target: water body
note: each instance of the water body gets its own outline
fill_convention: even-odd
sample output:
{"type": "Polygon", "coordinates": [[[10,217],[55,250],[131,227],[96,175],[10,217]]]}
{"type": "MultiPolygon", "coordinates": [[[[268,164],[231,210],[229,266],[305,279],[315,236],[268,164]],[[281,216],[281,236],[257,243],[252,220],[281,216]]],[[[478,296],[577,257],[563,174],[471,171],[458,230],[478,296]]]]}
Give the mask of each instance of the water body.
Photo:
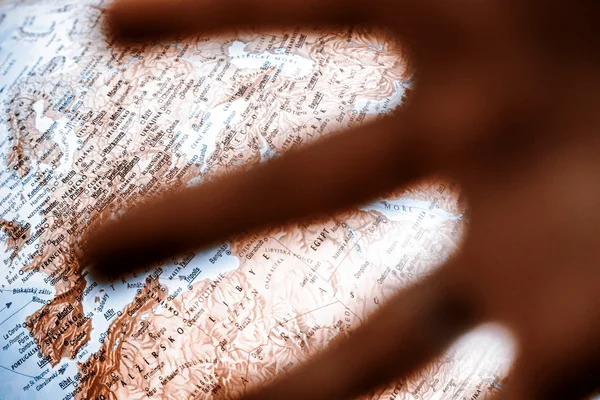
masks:
{"type": "Polygon", "coordinates": [[[8,39],[13,32],[18,28],[18,25],[12,24],[6,28],[1,31],[0,32],[0,44],[4,43],[4,41],[8,39]]]}
{"type": "Polygon", "coordinates": [[[456,215],[448,212],[440,208],[435,207],[431,208],[431,203],[427,201],[408,198],[400,198],[392,200],[378,201],[361,208],[365,211],[376,211],[384,215],[391,221],[408,221],[412,222],[416,221],[420,214],[424,212],[426,216],[420,225],[424,228],[434,226],[449,220],[461,220],[462,214],[456,215]]]}
{"type": "Polygon", "coordinates": [[[60,148],[63,154],[60,164],[53,174],[57,177],[61,177],[70,172],[73,164],[74,156],[78,146],[77,137],[72,128],[67,128],[69,120],[66,116],[55,121],[45,116],[43,112],[44,108],[44,100],[39,100],[33,104],[33,108],[36,114],[35,125],[37,130],[42,134],[45,132],[56,122],[57,126],[53,130],[52,138],[60,148]]]}
{"type": "Polygon", "coordinates": [[[231,45],[228,50],[228,54],[230,58],[230,62],[239,69],[259,69],[267,64],[281,69],[281,75],[288,77],[303,78],[309,76],[313,71],[315,67],[315,62],[307,58],[294,54],[285,54],[281,51],[274,54],[269,52],[255,53],[250,53],[245,50],[246,43],[236,40],[231,45]]]}

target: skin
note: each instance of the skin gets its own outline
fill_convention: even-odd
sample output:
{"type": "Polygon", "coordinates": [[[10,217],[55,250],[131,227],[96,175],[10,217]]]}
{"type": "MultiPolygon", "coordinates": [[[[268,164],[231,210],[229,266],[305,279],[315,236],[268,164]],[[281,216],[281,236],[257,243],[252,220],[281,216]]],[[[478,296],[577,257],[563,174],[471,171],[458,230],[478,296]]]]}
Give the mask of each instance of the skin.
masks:
{"type": "Polygon", "coordinates": [[[600,37],[594,23],[600,15],[600,7],[593,1],[409,0],[182,0],[120,0],[113,5],[107,17],[112,34],[125,41],[237,28],[242,26],[365,24],[383,25],[397,34],[411,49],[418,70],[417,87],[408,104],[391,117],[334,136],[243,173],[232,174],[217,181],[151,201],[115,221],[90,231],[82,255],[100,271],[111,274],[213,243],[240,232],[331,212],[365,202],[434,173],[458,179],[468,196],[471,223],[462,250],[425,281],[399,293],[347,341],[315,357],[312,362],[243,399],[348,399],[420,368],[466,331],[483,322],[496,321],[510,329],[518,341],[518,357],[503,399],[580,399],[600,384],[600,267],[600,168],[599,57],[600,37]],[[277,207],[263,207],[267,200],[277,207]],[[320,170],[320,180],[311,179],[320,170]]]}

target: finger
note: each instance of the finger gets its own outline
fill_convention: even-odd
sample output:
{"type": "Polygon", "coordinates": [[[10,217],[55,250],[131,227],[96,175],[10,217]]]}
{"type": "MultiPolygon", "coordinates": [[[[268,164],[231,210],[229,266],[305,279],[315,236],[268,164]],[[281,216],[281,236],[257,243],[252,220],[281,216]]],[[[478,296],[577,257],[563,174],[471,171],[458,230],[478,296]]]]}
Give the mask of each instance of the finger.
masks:
{"type": "Polygon", "coordinates": [[[180,0],[175,2],[166,0],[122,0],[115,3],[109,14],[109,25],[115,34],[128,39],[146,39],[166,35],[186,34],[252,26],[256,24],[267,25],[275,24],[281,26],[292,24],[303,24],[312,25],[321,23],[332,24],[347,24],[371,21],[384,9],[389,0],[373,0],[367,4],[361,0],[224,0],[180,0]]]}
{"type": "Polygon", "coordinates": [[[323,139],[314,145],[286,155],[246,172],[233,174],[218,180],[162,198],[131,210],[118,220],[106,224],[88,234],[83,247],[85,258],[101,272],[113,275],[122,271],[225,240],[242,231],[259,229],[309,216],[322,215],[372,199],[381,194],[430,173],[432,166],[424,139],[414,132],[404,132],[398,118],[384,118],[378,122],[364,125],[358,129],[323,139]]]}
{"type": "Polygon", "coordinates": [[[520,366],[514,370],[505,391],[498,400],[576,400],[587,398],[600,388],[600,369],[596,366],[595,371],[591,370],[586,372],[580,371],[575,375],[563,366],[559,369],[567,374],[558,373],[551,375],[545,375],[543,370],[541,370],[530,363],[526,363],[527,366],[520,366]]]}
{"type": "Polygon", "coordinates": [[[404,37],[416,34],[435,35],[460,21],[461,14],[457,9],[472,11],[477,2],[469,0],[449,2],[434,0],[424,1],[414,0],[286,0],[181,0],[176,1],[162,0],[119,0],[110,8],[107,18],[109,30],[117,37],[126,40],[145,40],[168,36],[176,36],[202,32],[219,31],[259,26],[281,26],[296,25],[311,26],[350,25],[358,23],[375,23],[399,27],[404,37]]]}
{"type": "Polygon", "coordinates": [[[452,276],[456,271],[450,267],[443,269],[421,283],[403,291],[385,305],[347,340],[323,353],[291,374],[258,391],[247,396],[242,400],[300,400],[309,399],[314,400],[349,399],[374,389],[394,379],[411,373],[447,347],[460,334],[474,325],[478,320],[478,313],[474,306],[475,302],[464,295],[471,292],[452,276]]]}
{"type": "MultiPolygon", "coordinates": [[[[525,349],[526,354],[519,358],[511,373],[506,393],[502,395],[501,400],[560,400],[581,399],[597,391],[600,387],[600,345],[598,345],[598,334],[592,342],[589,342],[573,331],[573,337],[564,337],[562,346],[549,346],[525,349]]],[[[538,341],[544,343],[544,339],[538,341]]]]}

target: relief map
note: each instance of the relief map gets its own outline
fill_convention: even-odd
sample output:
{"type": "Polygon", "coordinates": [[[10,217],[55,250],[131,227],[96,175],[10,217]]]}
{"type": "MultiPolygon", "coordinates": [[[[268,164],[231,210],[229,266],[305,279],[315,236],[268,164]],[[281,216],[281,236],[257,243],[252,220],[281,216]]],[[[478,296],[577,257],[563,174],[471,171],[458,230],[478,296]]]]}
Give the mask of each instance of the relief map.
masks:
{"type": "MultiPolygon", "coordinates": [[[[108,3],[96,0],[62,1],[5,1],[0,4],[0,399],[231,399],[294,369],[331,343],[346,338],[394,293],[423,278],[457,249],[468,222],[458,184],[436,178],[390,194],[374,203],[324,219],[240,236],[209,250],[189,254],[107,282],[97,282],[73,252],[85,229],[98,220],[117,218],[125,207],[169,188],[193,186],[239,168],[254,165],[316,141],[331,133],[382,117],[400,107],[411,90],[411,63],[398,41],[386,32],[354,27],[332,31],[302,28],[273,31],[249,30],[127,47],[117,46],[104,29],[103,20],[108,3]]],[[[490,399],[502,391],[513,352],[509,337],[491,325],[468,334],[420,373],[369,393],[364,399],[490,399]]]]}

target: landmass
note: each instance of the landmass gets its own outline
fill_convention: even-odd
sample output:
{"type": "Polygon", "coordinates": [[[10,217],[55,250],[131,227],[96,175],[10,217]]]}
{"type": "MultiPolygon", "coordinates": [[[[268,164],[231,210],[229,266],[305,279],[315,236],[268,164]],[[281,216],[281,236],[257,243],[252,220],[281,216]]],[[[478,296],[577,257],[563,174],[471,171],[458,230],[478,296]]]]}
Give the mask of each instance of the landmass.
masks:
{"type": "MultiPolygon", "coordinates": [[[[435,178],[389,194],[375,203],[326,218],[237,237],[210,250],[186,255],[104,283],[95,281],[75,255],[86,230],[102,221],[118,218],[124,210],[161,193],[193,186],[308,145],[330,133],[382,117],[398,108],[412,89],[412,64],[404,48],[389,32],[365,28],[314,29],[292,28],[272,32],[246,31],[120,48],[102,28],[104,1],[58,4],[51,1],[25,5],[9,2],[2,5],[8,18],[0,19],[0,97],[6,114],[1,117],[0,236],[5,246],[0,295],[21,296],[17,313],[0,314],[4,364],[0,374],[11,374],[9,392],[15,396],[89,399],[148,398],[230,398],[297,368],[329,344],[347,337],[375,310],[401,288],[425,277],[459,247],[468,219],[459,184],[435,178]]],[[[485,399],[500,390],[510,359],[510,346],[483,332],[454,347],[420,373],[370,394],[367,399],[437,398],[485,399]]]]}

